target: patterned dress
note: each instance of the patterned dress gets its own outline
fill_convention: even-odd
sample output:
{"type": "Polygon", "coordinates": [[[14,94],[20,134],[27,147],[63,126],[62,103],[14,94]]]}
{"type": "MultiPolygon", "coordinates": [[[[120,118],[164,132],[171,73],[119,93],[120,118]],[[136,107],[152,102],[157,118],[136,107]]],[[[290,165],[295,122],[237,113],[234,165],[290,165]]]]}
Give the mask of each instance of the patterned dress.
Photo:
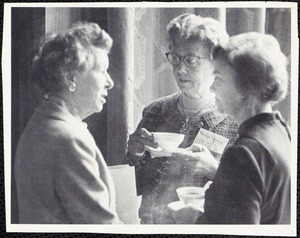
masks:
{"type": "MultiPolygon", "coordinates": [[[[142,195],[142,202],[139,210],[139,214],[142,224],[170,224],[175,223],[168,211],[167,204],[178,200],[176,189],[183,186],[197,186],[202,187],[208,180],[207,178],[191,171],[183,166],[181,173],[176,175],[169,173],[169,159],[166,157],[151,158],[149,152],[146,152],[143,157],[142,162],[136,165],[136,178],[138,195],[142,195]]],[[[177,105],[181,93],[180,92],[164,97],[155,101],[145,108],[143,112],[143,117],[138,126],[145,128],[151,132],[155,131],[180,133],[186,120],[185,116],[180,114],[177,105]]],[[[205,129],[230,139],[225,149],[229,147],[238,138],[237,130],[238,126],[233,119],[223,114],[218,113],[214,108],[202,114],[197,114],[189,119],[189,125],[188,129],[185,133],[185,138],[180,147],[185,148],[191,146],[201,127],[205,129]]],[[[219,161],[221,156],[214,154],[215,158],[219,161]]]]}

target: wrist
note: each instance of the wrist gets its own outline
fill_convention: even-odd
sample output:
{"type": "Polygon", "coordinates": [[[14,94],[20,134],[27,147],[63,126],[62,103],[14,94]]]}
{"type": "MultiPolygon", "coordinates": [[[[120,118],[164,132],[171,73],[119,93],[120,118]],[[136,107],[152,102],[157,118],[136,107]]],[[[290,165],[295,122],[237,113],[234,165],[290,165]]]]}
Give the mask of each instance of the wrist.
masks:
{"type": "Polygon", "coordinates": [[[214,161],[214,163],[212,165],[211,169],[208,174],[207,177],[211,180],[213,180],[215,176],[219,166],[219,162],[218,161],[214,161]]]}
{"type": "Polygon", "coordinates": [[[142,153],[142,156],[133,155],[128,153],[127,155],[128,157],[128,164],[131,166],[136,166],[140,164],[143,160],[145,156],[145,152],[143,155],[142,153]]]}

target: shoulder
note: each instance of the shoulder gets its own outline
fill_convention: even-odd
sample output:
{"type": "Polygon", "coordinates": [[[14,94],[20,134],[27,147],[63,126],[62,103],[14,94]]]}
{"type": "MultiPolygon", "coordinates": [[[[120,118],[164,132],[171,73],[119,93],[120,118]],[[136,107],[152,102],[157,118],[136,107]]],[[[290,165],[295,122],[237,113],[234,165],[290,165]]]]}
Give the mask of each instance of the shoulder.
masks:
{"type": "Polygon", "coordinates": [[[233,170],[237,170],[246,173],[250,176],[256,175],[264,178],[268,177],[267,175],[272,171],[273,174],[277,174],[278,169],[282,169],[277,162],[277,159],[270,155],[270,151],[265,147],[258,141],[253,138],[245,137],[240,137],[225,153],[222,158],[222,162],[233,170]]]}
{"type": "Polygon", "coordinates": [[[238,128],[238,124],[236,122],[232,117],[225,114],[219,112],[215,109],[204,114],[204,118],[211,127],[229,127],[233,129],[237,129],[238,128]]]}
{"type": "Polygon", "coordinates": [[[94,140],[92,136],[87,129],[85,124],[79,121],[77,122],[60,120],[55,118],[45,117],[39,125],[35,125],[36,128],[34,129],[37,133],[38,137],[42,138],[47,141],[46,148],[54,150],[58,157],[62,157],[58,154],[64,155],[67,153],[71,153],[75,151],[82,150],[87,151],[85,152],[93,153],[94,148],[95,144],[94,140]]]}
{"type": "Polygon", "coordinates": [[[79,124],[75,126],[76,125],[65,123],[60,123],[60,125],[57,125],[56,130],[59,131],[58,141],[60,141],[61,145],[61,147],[64,152],[72,150],[75,152],[77,151],[81,153],[82,153],[83,150],[86,153],[94,154],[96,145],[94,139],[90,133],[87,129],[85,124],[79,124]]]}
{"type": "Polygon", "coordinates": [[[231,117],[227,115],[220,113],[216,110],[214,109],[204,114],[204,119],[207,123],[211,131],[212,131],[229,139],[229,143],[227,147],[233,143],[238,137],[238,125],[236,121],[231,117]]]}
{"type": "Polygon", "coordinates": [[[143,116],[141,121],[139,125],[139,127],[144,127],[148,129],[153,130],[162,125],[169,116],[169,115],[174,114],[174,110],[176,109],[177,101],[180,94],[181,93],[174,93],[176,94],[169,95],[158,99],[153,102],[143,109],[143,116]]]}
{"type": "Polygon", "coordinates": [[[179,94],[178,92],[164,97],[162,97],[154,101],[144,108],[143,114],[144,113],[160,113],[171,105],[173,105],[177,103],[177,99],[178,99],[179,94]]]}
{"type": "Polygon", "coordinates": [[[261,164],[261,162],[265,163],[264,159],[262,155],[266,152],[255,140],[247,138],[241,139],[243,140],[238,140],[235,144],[228,148],[222,157],[220,165],[220,171],[230,171],[233,173],[243,174],[247,176],[249,180],[257,179],[260,181],[264,178],[263,173],[264,174],[263,170],[264,165],[261,164]],[[260,152],[260,157],[255,152],[255,151],[260,152]]]}

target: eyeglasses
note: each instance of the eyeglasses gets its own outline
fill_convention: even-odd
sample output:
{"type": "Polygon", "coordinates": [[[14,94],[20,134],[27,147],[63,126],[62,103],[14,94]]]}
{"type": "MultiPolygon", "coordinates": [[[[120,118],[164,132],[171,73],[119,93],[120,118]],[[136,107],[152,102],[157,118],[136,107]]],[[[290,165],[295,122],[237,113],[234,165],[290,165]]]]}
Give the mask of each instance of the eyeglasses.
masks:
{"type": "Polygon", "coordinates": [[[199,56],[191,55],[183,56],[179,56],[173,53],[165,53],[166,56],[170,64],[174,66],[179,66],[181,59],[187,67],[191,68],[195,67],[198,63],[200,59],[206,58],[210,58],[206,56],[199,56]]]}

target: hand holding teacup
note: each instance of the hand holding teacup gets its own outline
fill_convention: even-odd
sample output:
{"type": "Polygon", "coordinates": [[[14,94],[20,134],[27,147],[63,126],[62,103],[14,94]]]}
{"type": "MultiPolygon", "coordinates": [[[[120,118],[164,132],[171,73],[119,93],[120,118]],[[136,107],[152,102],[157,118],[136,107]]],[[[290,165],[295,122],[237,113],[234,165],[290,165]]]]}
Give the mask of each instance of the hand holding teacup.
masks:
{"type": "Polygon", "coordinates": [[[171,214],[177,224],[193,224],[196,222],[197,218],[203,214],[204,210],[205,192],[209,185],[208,185],[204,187],[181,187],[176,190],[178,196],[180,200],[183,204],[182,207],[177,210],[175,209],[171,211],[171,214]]]}
{"type": "Polygon", "coordinates": [[[134,133],[129,136],[128,145],[128,154],[130,158],[134,163],[138,162],[141,158],[145,151],[145,146],[154,147],[152,148],[157,148],[158,146],[151,132],[144,128],[137,128],[137,129],[134,133]]]}

